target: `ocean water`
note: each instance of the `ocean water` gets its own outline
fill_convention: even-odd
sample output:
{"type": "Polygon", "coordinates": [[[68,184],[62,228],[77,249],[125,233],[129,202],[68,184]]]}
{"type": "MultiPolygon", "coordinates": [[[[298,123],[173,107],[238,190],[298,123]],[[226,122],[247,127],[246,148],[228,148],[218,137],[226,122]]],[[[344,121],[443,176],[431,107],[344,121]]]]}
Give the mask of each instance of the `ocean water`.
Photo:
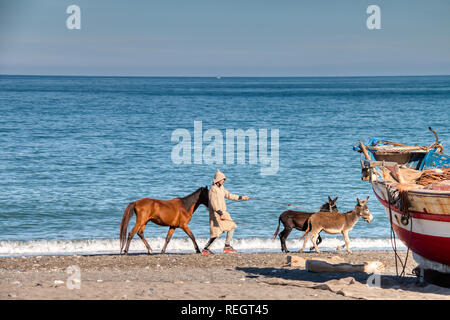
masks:
{"type": "MultiPolygon", "coordinates": [[[[220,168],[227,176],[226,186],[230,192],[296,205],[306,210],[315,211],[327,200],[327,196],[339,197],[337,204],[341,212],[353,209],[357,198],[370,197],[368,204],[375,219],[371,224],[359,220],[350,235],[352,249],[387,249],[391,247],[389,223],[369,184],[360,179],[359,154],[351,149],[357,143],[375,137],[411,144],[432,144],[435,136],[426,129],[431,125],[437,132],[444,147],[450,148],[450,76],[420,77],[237,78],[81,77],[0,76],[0,256],[32,254],[119,253],[119,227],[124,210],[129,202],[146,197],[166,200],[189,194],[201,186],[210,185],[216,169],[220,168]],[[268,135],[279,130],[278,146],[267,151],[279,150],[274,174],[262,175],[262,168],[266,167],[260,155],[256,163],[250,163],[249,149],[244,150],[246,161],[240,164],[227,162],[225,151],[214,154],[224,163],[194,162],[195,149],[194,121],[201,122],[203,138],[202,151],[213,145],[204,135],[206,131],[223,134],[224,150],[226,129],[267,130],[268,135]],[[172,137],[179,130],[190,135],[191,164],[174,162],[173,150],[180,143],[172,137]]],[[[228,201],[228,209],[234,219],[242,224],[235,231],[233,246],[243,252],[279,251],[279,241],[271,238],[278,224],[278,217],[288,206],[253,200],[235,203],[228,201]]],[[[208,211],[202,205],[194,214],[189,225],[201,248],[209,237],[208,211]]],[[[168,228],[148,222],[145,235],[154,250],[161,249],[168,228]]],[[[193,252],[192,243],[182,230],[177,229],[166,252],[193,252]]],[[[323,248],[331,250],[343,242],[341,235],[324,235],[323,248]]],[[[298,249],[300,232],[293,231],[287,246],[293,250],[298,249]]],[[[142,241],[136,236],[130,246],[131,252],[145,252],[142,241]]],[[[213,248],[223,245],[223,237],[213,248]]]]}

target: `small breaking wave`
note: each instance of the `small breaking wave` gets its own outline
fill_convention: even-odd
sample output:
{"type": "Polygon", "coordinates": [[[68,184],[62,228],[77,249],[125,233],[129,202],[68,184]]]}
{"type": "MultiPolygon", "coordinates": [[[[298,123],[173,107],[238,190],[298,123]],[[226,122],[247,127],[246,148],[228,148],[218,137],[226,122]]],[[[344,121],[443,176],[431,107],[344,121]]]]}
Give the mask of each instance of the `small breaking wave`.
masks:
{"type": "MultiPolygon", "coordinates": [[[[70,255],[115,254],[119,253],[120,244],[119,239],[83,239],[79,240],[41,240],[19,241],[0,241],[0,256],[3,257],[45,255],[70,255]]],[[[243,238],[239,239],[233,239],[232,246],[240,252],[248,253],[257,252],[280,252],[280,241],[267,238],[243,238]]],[[[350,246],[352,250],[392,250],[390,239],[356,238],[351,239],[350,246]]],[[[188,238],[173,238],[169,244],[166,251],[168,253],[194,253],[194,248],[192,241],[188,238]]],[[[319,248],[324,251],[335,250],[337,246],[344,244],[343,239],[337,238],[324,238],[319,248]]],[[[129,253],[143,253],[148,252],[140,239],[133,239],[130,245],[129,253]]],[[[152,248],[155,253],[160,251],[164,244],[165,238],[160,237],[147,239],[152,248]]],[[[286,242],[288,248],[292,251],[298,251],[303,243],[298,241],[298,239],[293,239],[286,242]]],[[[224,237],[215,242],[212,247],[212,250],[221,250],[224,245],[224,237]]],[[[204,238],[200,238],[196,240],[201,249],[207,243],[208,239],[204,238]]],[[[403,250],[407,248],[399,241],[397,241],[397,249],[403,250]]]]}

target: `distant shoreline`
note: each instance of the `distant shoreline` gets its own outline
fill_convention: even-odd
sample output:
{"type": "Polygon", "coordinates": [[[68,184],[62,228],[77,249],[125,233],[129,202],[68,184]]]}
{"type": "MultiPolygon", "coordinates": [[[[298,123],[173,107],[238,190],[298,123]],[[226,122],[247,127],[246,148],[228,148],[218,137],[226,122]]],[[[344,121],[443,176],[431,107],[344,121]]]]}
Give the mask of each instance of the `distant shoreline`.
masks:
{"type": "Polygon", "coordinates": [[[286,78],[392,78],[396,77],[401,78],[424,77],[449,77],[450,74],[441,74],[419,75],[308,75],[298,76],[294,75],[286,76],[254,76],[220,75],[220,77],[213,75],[199,75],[201,76],[189,75],[82,75],[38,74],[0,74],[0,77],[61,77],[94,78],[200,78],[220,80],[230,78],[259,78],[257,79],[265,78],[269,79],[286,78]]]}

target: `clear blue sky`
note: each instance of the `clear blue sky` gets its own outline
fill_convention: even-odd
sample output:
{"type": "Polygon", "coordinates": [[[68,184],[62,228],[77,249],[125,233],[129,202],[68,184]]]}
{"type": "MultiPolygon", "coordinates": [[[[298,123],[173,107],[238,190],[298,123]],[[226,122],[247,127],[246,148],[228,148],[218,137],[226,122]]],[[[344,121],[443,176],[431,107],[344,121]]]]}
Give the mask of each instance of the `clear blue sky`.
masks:
{"type": "Polygon", "coordinates": [[[94,0],[0,0],[0,74],[108,75],[171,76],[313,76],[406,75],[450,74],[450,0],[387,0],[312,0],[308,1],[296,0],[146,0],[120,1],[94,0]],[[66,9],[71,3],[81,7],[81,30],[67,30],[66,25],[66,9]],[[366,9],[371,3],[381,7],[381,30],[368,30],[366,26],[366,9]]]}

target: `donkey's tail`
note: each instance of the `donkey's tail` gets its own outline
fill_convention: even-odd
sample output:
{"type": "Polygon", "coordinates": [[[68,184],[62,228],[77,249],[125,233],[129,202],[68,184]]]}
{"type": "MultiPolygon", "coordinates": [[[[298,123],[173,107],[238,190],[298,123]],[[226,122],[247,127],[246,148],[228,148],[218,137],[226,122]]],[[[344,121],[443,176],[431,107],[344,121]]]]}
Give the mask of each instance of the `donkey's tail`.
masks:
{"type": "Polygon", "coordinates": [[[120,226],[120,253],[122,253],[122,250],[126,242],[127,230],[129,222],[132,216],[135,211],[135,208],[136,202],[132,202],[126,207],[120,226]]]}
{"type": "Polygon", "coordinates": [[[279,221],[278,226],[274,234],[272,239],[276,239],[277,236],[280,228],[281,219],[281,215],[279,218],[279,221]]]}
{"type": "Polygon", "coordinates": [[[308,220],[306,222],[308,226],[305,232],[299,239],[300,242],[311,230],[311,225],[310,218],[308,218],[308,220]]]}

